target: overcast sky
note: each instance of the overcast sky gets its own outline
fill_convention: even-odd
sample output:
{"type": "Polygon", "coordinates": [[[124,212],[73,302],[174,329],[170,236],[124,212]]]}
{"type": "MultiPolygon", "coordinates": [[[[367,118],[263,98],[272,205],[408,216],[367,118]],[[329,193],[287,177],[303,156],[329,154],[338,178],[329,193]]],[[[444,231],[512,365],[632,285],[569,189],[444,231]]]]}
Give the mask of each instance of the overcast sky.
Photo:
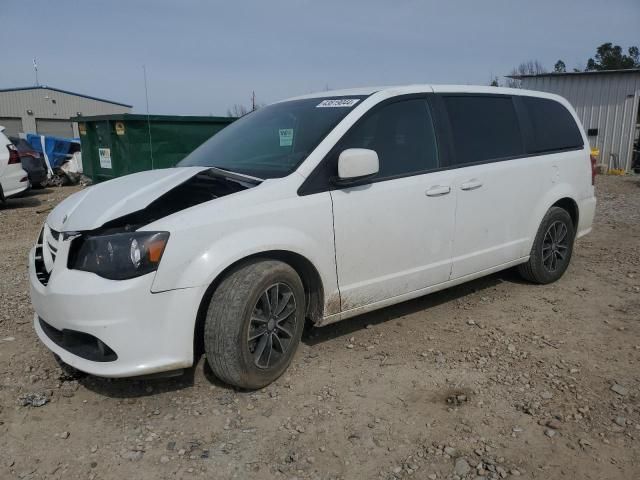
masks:
{"type": "Polygon", "coordinates": [[[503,76],[522,61],[537,59],[550,70],[560,57],[569,67],[584,66],[599,44],[610,42],[624,46],[640,45],[640,0],[432,1],[404,0],[271,0],[255,1],[155,0],[56,1],[2,0],[0,7],[0,37],[2,48],[0,74],[0,88],[34,85],[33,58],[37,58],[41,84],[131,104],[136,112],[145,112],[145,102],[142,64],[146,64],[151,113],[221,115],[234,103],[249,104],[252,89],[261,103],[319,90],[359,86],[418,83],[488,84],[493,76],[503,76]]]}

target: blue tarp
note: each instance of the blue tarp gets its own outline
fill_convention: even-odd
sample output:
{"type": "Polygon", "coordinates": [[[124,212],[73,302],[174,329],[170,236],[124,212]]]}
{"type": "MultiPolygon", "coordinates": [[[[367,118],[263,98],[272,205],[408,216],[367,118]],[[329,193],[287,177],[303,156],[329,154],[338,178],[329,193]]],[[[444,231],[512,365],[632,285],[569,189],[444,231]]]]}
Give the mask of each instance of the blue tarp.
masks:
{"type": "Polygon", "coordinates": [[[68,157],[70,150],[74,147],[79,151],[80,139],[78,138],[66,138],[44,135],[44,152],[42,147],[41,134],[26,133],[26,139],[33,149],[39,152],[47,154],[51,168],[59,167],[68,157]]]}

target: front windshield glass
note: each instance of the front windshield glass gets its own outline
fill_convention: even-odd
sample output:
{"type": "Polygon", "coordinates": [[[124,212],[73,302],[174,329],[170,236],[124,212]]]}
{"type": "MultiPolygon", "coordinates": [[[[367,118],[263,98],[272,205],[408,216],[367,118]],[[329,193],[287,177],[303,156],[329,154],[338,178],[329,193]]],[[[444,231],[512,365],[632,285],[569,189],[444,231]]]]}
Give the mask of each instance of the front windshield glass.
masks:
{"type": "Polygon", "coordinates": [[[199,147],[178,164],[178,166],[208,166],[253,176],[263,179],[283,177],[293,172],[322,140],[364,97],[317,98],[289,101],[271,105],[250,113],[229,125],[199,147]]]}

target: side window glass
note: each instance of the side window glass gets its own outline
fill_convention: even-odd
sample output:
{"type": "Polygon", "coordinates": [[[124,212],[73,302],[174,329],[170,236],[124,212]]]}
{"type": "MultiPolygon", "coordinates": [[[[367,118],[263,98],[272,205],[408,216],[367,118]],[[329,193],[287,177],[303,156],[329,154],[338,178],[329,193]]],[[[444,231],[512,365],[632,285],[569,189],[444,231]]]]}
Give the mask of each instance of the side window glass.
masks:
{"type": "Polygon", "coordinates": [[[455,163],[459,165],[488,161],[517,156],[524,154],[523,141],[516,112],[511,97],[466,95],[452,96],[443,96],[448,114],[451,127],[455,153],[455,163]]]}
{"type": "Polygon", "coordinates": [[[574,119],[567,109],[560,103],[550,99],[531,97],[521,97],[531,122],[533,138],[533,144],[532,153],[540,153],[579,147],[583,147],[583,140],[578,127],[574,119]]]}
{"type": "Polygon", "coordinates": [[[392,103],[374,110],[370,113],[345,136],[341,143],[340,151],[350,148],[365,148],[375,150],[379,156],[380,164],[380,171],[377,178],[384,178],[421,172],[435,169],[439,167],[437,147],[432,118],[427,103],[424,99],[412,99],[392,103]]]}

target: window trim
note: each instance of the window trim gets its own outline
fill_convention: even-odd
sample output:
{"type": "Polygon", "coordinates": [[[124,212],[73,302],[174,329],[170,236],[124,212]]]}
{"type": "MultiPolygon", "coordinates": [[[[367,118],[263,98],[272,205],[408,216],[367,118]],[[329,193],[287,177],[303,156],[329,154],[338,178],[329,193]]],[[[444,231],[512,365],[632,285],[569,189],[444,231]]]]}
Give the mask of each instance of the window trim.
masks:
{"type": "Polygon", "coordinates": [[[531,121],[525,107],[521,101],[521,97],[546,98],[533,95],[463,92],[443,92],[433,93],[425,92],[420,93],[400,95],[382,101],[372,107],[360,117],[336,143],[299,187],[297,192],[299,196],[303,196],[376,183],[382,181],[394,180],[414,176],[507,161],[523,159],[560,153],[585,150],[585,142],[580,146],[571,147],[540,152],[534,152],[530,149],[533,144],[533,137],[531,121]],[[366,179],[343,187],[331,184],[327,181],[326,185],[313,185],[316,178],[322,174],[330,157],[335,154],[343,138],[347,136],[368,114],[376,109],[385,105],[414,98],[425,98],[432,117],[437,145],[438,156],[441,167],[433,169],[381,178],[366,179]],[[447,96],[474,96],[497,97],[511,97],[514,105],[525,152],[520,155],[496,158],[462,164],[455,164],[454,160],[455,156],[454,142],[448,113],[442,97],[447,96]]]}
{"type": "Polygon", "coordinates": [[[436,113],[431,101],[434,95],[433,93],[425,92],[400,95],[383,100],[370,108],[348,129],[319,163],[298,189],[298,195],[303,196],[335,190],[339,190],[386,181],[395,180],[408,177],[422,175],[443,170],[448,167],[444,166],[382,177],[365,178],[360,181],[355,181],[345,186],[340,186],[330,182],[331,175],[327,175],[326,171],[332,159],[337,155],[343,141],[352,131],[360,126],[367,118],[378,110],[392,104],[411,100],[420,99],[425,101],[425,105],[431,117],[436,143],[436,152],[439,164],[443,166],[443,152],[448,159],[449,151],[448,142],[442,142],[439,136],[443,131],[437,125],[436,113]]]}
{"type": "Polygon", "coordinates": [[[539,152],[533,151],[533,128],[526,108],[521,100],[524,97],[546,99],[558,103],[566,109],[562,103],[555,100],[533,95],[468,92],[440,92],[433,94],[432,100],[437,109],[440,125],[443,129],[440,138],[446,138],[450,144],[446,147],[450,149],[448,166],[437,171],[448,169],[451,170],[486,164],[522,159],[574,151],[582,151],[586,148],[583,140],[583,145],[539,152]],[[447,109],[443,98],[447,96],[456,96],[511,97],[513,102],[523,142],[524,153],[520,155],[502,157],[474,162],[455,164],[455,143],[453,139],[453,130],[451,126],[447,109]]]}

